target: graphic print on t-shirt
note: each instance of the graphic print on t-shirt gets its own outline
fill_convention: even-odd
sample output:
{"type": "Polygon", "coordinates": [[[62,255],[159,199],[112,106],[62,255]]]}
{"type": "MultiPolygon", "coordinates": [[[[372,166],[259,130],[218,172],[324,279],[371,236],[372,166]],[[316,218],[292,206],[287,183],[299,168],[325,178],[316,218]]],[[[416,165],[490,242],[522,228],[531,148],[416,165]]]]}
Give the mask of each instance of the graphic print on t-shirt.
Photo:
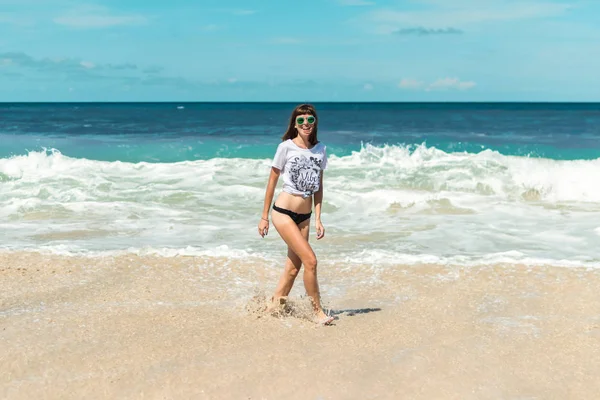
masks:
{"type": "Polygon", "coordinates": [[[305,192],[314,193],[319,186],[319,182],[322,160],[313,157],[307,158],[304,156],[297,156],[291,160],[290,169],[290,177],[296,189],[296,190],[305,192]]]}

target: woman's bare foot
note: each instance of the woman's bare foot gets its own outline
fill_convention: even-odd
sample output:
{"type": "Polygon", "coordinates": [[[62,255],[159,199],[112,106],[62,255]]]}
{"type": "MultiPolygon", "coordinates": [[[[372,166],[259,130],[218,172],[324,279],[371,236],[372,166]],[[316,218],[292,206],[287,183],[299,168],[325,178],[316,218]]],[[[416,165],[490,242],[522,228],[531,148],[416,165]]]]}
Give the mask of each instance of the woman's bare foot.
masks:
{"type": "Polygon", "coordinates": [[[315,322],[319,325],[328,325],[332,323],[335,318],[332,316],[328,316],[323,310],[319,310],[321,311],[318,311],[315,318],[315,322]]]}

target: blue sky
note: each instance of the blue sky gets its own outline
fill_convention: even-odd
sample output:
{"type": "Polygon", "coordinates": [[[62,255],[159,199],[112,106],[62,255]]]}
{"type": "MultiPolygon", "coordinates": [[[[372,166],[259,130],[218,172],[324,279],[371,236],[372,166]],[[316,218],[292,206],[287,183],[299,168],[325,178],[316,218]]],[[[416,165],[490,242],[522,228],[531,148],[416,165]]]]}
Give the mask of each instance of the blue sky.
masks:
{"type": "Polygon", "coordinates": [[[442,101],[600,101],[600,0],[331,0],[280,1],[196,0],[109,0],[85,1],[59,0],[0,0],[0,101],[442,101]]]}

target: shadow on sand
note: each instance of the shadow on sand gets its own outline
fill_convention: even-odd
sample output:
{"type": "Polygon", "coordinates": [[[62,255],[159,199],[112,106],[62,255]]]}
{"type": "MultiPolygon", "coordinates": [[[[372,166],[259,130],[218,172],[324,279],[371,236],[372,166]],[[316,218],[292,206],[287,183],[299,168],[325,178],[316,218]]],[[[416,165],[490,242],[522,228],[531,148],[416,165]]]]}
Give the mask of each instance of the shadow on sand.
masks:
{"type": "Polygon", "coordinates": [[[344,314],[347,316],[353,316],[359,314],[365,314],[373,312],[377,312],[383,310],[380,308],[361,308],[357,309],[342,309],[338,310],[330,309],[325,311],[327,315],[338,316],[344,314]]]}

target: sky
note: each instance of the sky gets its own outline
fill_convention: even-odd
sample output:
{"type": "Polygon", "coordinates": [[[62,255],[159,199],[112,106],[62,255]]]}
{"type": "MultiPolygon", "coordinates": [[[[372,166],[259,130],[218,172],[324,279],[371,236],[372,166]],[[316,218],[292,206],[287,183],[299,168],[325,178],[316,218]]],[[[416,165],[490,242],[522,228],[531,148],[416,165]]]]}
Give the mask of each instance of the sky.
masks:
{"type": "Polygon", "coordinates": [[[0,101],[464,101],[600,101],[600,0],[305,0],[300,2],[276,0],[89,0],[0,0],[0,101]]]}

